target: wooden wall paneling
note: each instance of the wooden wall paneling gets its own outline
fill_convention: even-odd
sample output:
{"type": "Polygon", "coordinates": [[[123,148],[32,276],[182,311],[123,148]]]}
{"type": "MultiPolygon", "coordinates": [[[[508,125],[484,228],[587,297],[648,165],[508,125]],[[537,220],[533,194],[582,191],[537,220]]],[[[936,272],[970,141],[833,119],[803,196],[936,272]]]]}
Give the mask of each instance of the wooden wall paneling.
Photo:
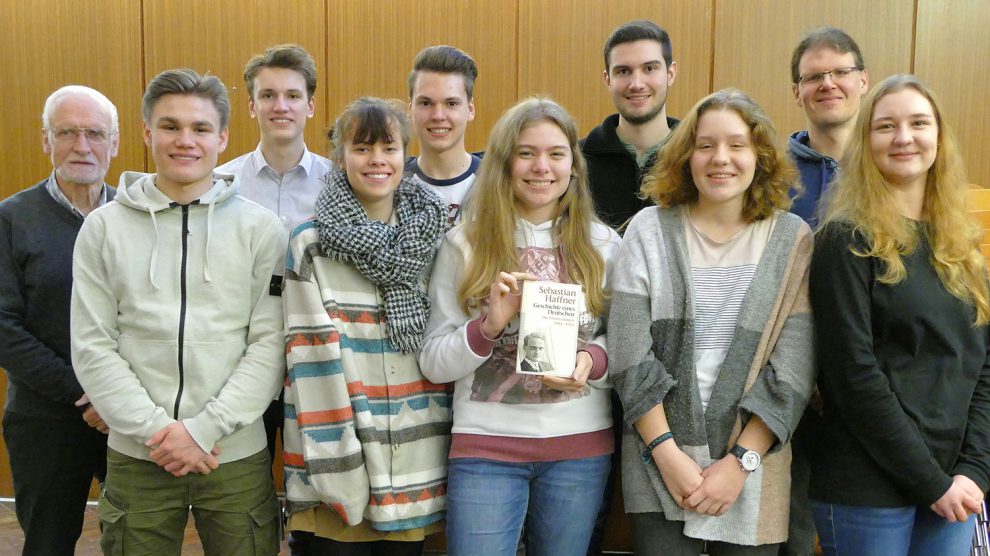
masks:
{"type": "MultiPolygon", "coordinates": [[[[0,165],[6,173],[0,187],[0,200],[36,183],[52,172],[51,162],[42,151],[41,114],[46,97],[57,88],[70,84],[86,85],[102,91],[118,108],[122,142],[118,157],[113,160],[106,180],[115,185],[120,172],[127,169],[144,169],[143,150],[132,141],[141,134],[139,119],[127,116],[139,110],[141,86],[139,69],[141,45],[139,4],[129,0],[107,0],[99,2],[79,2],[72,0],[47,0],[34,2],[5,2],[0,12],[0,24],[6,33],[8,46],[0,51],[0,90],[12,92],[4,102],[5,133],[0,134],[0,165]]],[[[0,497],[14,496],[6,448],[0,438],[0,497]]],[[[0,395],[0,401],[6,397],[6,379],[4,375],[0,395]]]]}
{"type": "Polygon", "coordinates": [[[990,25],[990,2],[984,0],[919,0],[915,49],[915,71],[937,94],[946,120],[954,130],[965,158],[970,182],[990,188],[990,158],[982,151],[990,141],[990,107],[985,96],[990,89],[990,74],[985,59],[990,50],[990,35],[986,32],[990,25]]]}
{"type": "Polygon", "coordinates": [[[562,104],[577,120],[581,134],[585,135],[615,109],[603,78],[604,65],[603,52],[605,40],[618,25],[634,19],[653,20],[671,35],[673,57],[679,69],[674,83],[668,90],[667,115],[678,117],[709,91],[710,77],[712,0],[701,2],[685,2],[673,0],[632,0],[621,2],[602,0],[533,0],[520,3],[519,32],[519,95],[547,94],[562,104]]]}
{"type": "Polygon", "coordinates": [[[229,145],[220,156],[221,163],[254,149],[259,141],[257,122],[250,118],[248,110],[249,94],[243,82],[243,68],[249,58],[276,44],[295,43],[306,49],[317,63],[318,80],[316,114],[308,123],[305,132],[307,146],[315,152],[326,153],[324,134],[330,117],[327,113],[328,85],[325,12],[323,3],[305,0],[284,0],[275,4],[258,0],[230,0],[222,2],[204,2],[196,0],[144,0],[144,84],[164,69],[188,67],[202,73],[207,71],[219,77],[228,88],[232,105],[229,145]]]}
{"type": "Polygon", "coordinates": [[[885,0],[865,3],[858,0],[807,0],[800,2],[785,0],[716,0],[713,91],[730,86],[739,88],[751,95],[769,114],[782,136],[806,127],[803,110],[796,106],[791,89],[790,61],[793,50],[806,31],[821,25],[830,25],[843,29],[855,39],[862,51],[872,84],[891,74],[909,72],[911,67],[914,0],[885,0]]]}
{"type": "MultiPolygon", "coordinates": [[[[357,2],[350,0],[328,0],[328,59],[331,90],[330,118],[334,117],[351,101],[361,96],[377,96],[408,101],[407,77],[416,54],[425,47],[438,44],[451,44],[470,54],[478,65],[479,73],[474,92],[476,116],[467,129],[466,146],[471,152],[484,149],[488,134],[500,114],[516,101],[516,3],[502,0],[382,0],[375,2],[357,2]]],[[[419,152],[414,140],[412,153],[419,152]]]]}
{"type": "Polygon", "coordinates": [[[0,166],[6,172],[0,188],[0,200],[39,181],[52,172],[51,162],[42,151],[41,115],[45,98],[62,85],[75,84],[90,86],[103,92],[119,109],[122,144],[118,156],[112,163],[106,180],[115,185],[121,170],[144,169],[143,150],[132,142],[140,133],[140,121],[130,115],[138,112],[142,84],[139,70],[141,45],[139,4],[130,0],[114,0],[83,2],[72,0],[40,0],[33,2],[4,2],[0,14],[0,25],[4,30],[7,45],[0,53],[0,88],[11,93],[4,102],[5,133],[0,135],[0,166]]]}

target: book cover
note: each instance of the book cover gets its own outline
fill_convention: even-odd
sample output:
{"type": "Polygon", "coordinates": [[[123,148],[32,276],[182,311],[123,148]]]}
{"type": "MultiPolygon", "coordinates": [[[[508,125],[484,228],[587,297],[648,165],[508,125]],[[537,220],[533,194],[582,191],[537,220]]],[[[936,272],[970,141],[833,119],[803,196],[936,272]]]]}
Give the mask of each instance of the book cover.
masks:
{"type": "Polygon", "coordinates": [[[581,285],[544,281],[524,281],[520,310],[520,327],[517,354],[516,371],[520,373],[568,377],[572,376],[575,366],[580,316],[584,292],[581,285]]]}

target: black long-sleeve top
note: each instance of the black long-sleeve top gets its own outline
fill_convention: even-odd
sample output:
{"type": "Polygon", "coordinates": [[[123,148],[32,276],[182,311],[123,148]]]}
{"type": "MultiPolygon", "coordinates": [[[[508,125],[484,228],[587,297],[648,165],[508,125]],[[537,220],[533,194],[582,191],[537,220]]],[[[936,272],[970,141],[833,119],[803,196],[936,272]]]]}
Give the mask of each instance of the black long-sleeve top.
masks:
{"type": "Polygon", "coordinates": [[[922,224],[917,250],[903,257],[907,278],[891,286],[876,281],[883,268],[880,259],[856,256],[849,247],[865,252],[868,241],[848,224],[832,223],[817,235],[810,277],[810,296],[815,318],[820,389],[826,409],[820,435],[813,443],[811,498],[835,504],[884,507],[932,504],[950,488],[953,474],[967,475],[986,492],[990,483],[990,367],[988,363],[988,326],[973,327],[975,309],[946,291],[931,262],[931,250],[922,224]]]}

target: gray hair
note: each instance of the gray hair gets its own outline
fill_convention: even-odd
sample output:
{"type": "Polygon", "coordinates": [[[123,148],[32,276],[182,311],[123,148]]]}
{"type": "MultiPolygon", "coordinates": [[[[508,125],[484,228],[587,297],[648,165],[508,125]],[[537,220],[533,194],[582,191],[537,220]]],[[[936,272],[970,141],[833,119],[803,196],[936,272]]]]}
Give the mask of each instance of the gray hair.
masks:
{"type": "Polygon", "coordinates": [[[60,88],[49,95],[45,102],[42,115],[42,123],[44,129],[48,129],[51,124],[51,116],[57,107],[60,101],[69,96],[85,96],[95,101],[102,106],[109,112],[111,119],[111,132],[116,133],[119,131],[118,126],[118,114],[117,109],[113,103],[102,93],[89,87],[78,85],[68,85],[60,88]]]}

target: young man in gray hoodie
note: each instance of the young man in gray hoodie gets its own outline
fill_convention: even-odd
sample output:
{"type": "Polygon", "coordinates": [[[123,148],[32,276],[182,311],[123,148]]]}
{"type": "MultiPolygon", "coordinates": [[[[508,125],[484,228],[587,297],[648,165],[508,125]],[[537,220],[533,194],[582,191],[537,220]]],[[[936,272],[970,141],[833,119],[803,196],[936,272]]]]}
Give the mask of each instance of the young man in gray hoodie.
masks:
{"type": "Polygon", "coordinates": [[[214,174],[217,156],[227,146],[229,103],[225,87],[215,76],[201,76],[191,70],[167,70],[150,81],[143,100],[144,138],[157,168],[157,174],[123,173],[115,201],[91,213],[80,231],[74,255],[72,308],[72,359],[78,379],[110,429],[106,488],[100,500],[103,552],[179,554],[190,506],[207,555],[277,553],[277,509],[261,415],[281,385],[283,343],[281,303],[270,293],[269,282],[285,244],[285,232],[276,215],[237,194],[238,182],[234,175],[214,174]]]}

